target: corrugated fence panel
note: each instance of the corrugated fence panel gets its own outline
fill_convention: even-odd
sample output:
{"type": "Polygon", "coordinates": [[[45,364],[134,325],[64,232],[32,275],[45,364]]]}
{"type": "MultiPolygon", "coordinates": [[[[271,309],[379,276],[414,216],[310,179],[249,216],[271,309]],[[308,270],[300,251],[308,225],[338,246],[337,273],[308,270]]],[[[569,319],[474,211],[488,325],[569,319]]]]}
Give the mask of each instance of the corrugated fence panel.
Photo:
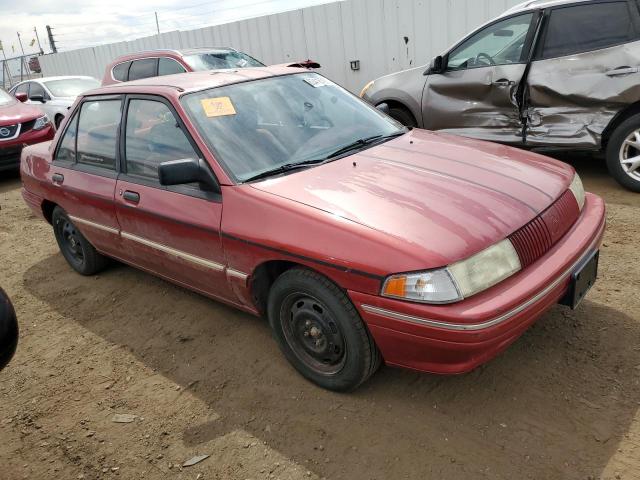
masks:
{"type": "Polygon", "coordinates": [[[477,27],[515,5],[522,0],[345,0],[297,10],[188,31],[174,31],[124,42],[42,56],[40,61],[44,75],[88,74],[101,79],[107,64],[120,55],[141,50],[164,48],[188,48],[212,46],[230,46],[246,52],[267,64],[273,64],[303,60],[310,58],[321,63],[323,74],[356,93],[370,80],[386,74],[408,68],[426,65],[436,55],[444,52],[450,46],[477,27]],[[360,60],[360,70],[352,70],[349,63],[353,60],[360,60]]]}

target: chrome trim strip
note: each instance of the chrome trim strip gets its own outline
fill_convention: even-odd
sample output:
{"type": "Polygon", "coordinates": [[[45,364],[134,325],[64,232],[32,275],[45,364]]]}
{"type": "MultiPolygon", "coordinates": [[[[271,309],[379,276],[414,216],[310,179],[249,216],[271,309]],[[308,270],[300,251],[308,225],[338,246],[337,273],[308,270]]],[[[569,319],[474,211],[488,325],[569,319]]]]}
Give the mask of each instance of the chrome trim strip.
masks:
{"type": "Polygon", "coordinates": [[[243,272],[229,268],[228,269],[227,267],[226,272],[228,276],[237,278],[243,281],[246,281],[249,275],[243,272]]]}
{"type": "Polygon", "coordinates": [[[84,225],[88,226],[104,231],[117,235],[120,233],[118,229],[113,228],[87,220],[77,217],[69,215],[69,219],[70,219],[74,222],[84,225]]]}
{"type": "Polygon", "coordinates": [[[364,311],[380,315],[392,319],[420,325],[426,325],[456,331],[475,331],[485,329],[503,323],[537,302],[555,288],[571,274],[574,270],[586,257],[594,252],[594,249],[600,238],[604,226],[604,222],[595,239],[585,251],[585,254],[581,256],[553,282],[525,302],[500,316],[484,322],[467,324],[452,323],[418,317],[389,310],[365,304],[360,305],[364,311]]]}
{"type": "MultiPolygon", "coordinates": [[[[15,134],[11,137],[4,137],[0,138],[0,141],[7,141],[12,140],[18,137],[20,134],[22,127],[22,123],[18,123],[17,126],[17,128],[15,134]]],[[[14,125],[10,125],[6,126],[2,126],[2,128],[4,128],[13,126],[14,125]]]]}
{"type": "Polygon", "coordinates": [[[225,266],[221,264],[181,251],[149,240],[126,232],[120,232],[122,237],[145,245],[164,252],[182,259],[211,269],[217,271],[221,271],[225,270],[225,266]]]}

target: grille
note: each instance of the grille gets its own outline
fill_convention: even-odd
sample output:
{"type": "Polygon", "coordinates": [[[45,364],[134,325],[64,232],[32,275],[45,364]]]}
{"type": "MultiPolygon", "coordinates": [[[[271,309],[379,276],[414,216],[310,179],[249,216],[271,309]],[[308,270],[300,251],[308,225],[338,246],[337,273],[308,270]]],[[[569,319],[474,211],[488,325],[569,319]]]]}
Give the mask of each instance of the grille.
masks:
{"type": "Polygon", "coordinates": [[[20,124],[16,124],[14,125],[8,125],[0,126],[0,141],[5,139],[9,139],[13,138],[16,134],[20,124]]]}
{"type": "Polygon", "coordinates": [[[565,235],[578,218],[580,213],[578,205],[571,191],[567,190],[559,199],[537,217],[509,237],[519,257],[523,269],[533,263],[549,251],[561,237],[565,235]]]}

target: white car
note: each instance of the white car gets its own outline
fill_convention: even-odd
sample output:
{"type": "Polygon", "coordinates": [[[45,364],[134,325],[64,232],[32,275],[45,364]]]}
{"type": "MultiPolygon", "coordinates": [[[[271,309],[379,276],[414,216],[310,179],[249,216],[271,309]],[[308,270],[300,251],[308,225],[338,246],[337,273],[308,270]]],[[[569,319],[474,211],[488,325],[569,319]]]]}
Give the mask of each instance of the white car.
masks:
{"type": "Polygon", "coordinates": [[[87,76],[58,76],[56,77],[47,77],[23,81],[12,88],[9,93],[25,103],[37,105],[54,123],[57,128],[78,95],[86,91],[100,86],[100,82],[95,78],[87,76]]]}

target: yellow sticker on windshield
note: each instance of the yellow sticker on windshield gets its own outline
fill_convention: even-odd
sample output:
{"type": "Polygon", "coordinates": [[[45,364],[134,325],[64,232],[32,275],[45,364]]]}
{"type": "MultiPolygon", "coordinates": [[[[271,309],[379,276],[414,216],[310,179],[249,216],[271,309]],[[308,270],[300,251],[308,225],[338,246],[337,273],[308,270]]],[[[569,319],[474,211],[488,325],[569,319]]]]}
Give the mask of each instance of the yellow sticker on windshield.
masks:
{"type": "Polygon", "coordinates": [[[229,97],[218,97],[214,98],[209,98],[201,100],[202,106],[207,117],[217,117],[222,116],[235,115],[236,111],[229,97]]]}

